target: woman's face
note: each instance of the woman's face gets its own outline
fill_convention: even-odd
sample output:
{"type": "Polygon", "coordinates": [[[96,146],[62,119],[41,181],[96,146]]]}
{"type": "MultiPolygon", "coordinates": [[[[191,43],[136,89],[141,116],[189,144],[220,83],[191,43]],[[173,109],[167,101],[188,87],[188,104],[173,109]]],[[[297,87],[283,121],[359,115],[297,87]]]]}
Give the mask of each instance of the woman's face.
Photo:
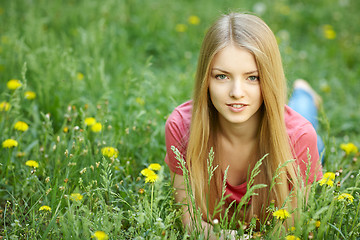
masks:
{"type": "Polygon", "coordinates": [[[255,117],[260,117],[257,113],[263,102],[260,85],[259,73],[257,67],[254,56],[245,49],[233,45],[229,45],[216,54],[214,58],[210,69],[211,73],[209,81],[209,91],[211,100],[214,106],[217,110],[219,114],[219,119],[221,124],[243,124],[251,121],[255,117]]]}

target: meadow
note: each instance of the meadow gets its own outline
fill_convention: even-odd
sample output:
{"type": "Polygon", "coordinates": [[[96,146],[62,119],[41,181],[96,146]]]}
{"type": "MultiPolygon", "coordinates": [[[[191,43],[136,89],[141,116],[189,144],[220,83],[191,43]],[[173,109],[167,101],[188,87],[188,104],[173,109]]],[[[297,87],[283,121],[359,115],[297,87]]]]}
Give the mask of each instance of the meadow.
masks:
{"type": "MultiPolygon", "coordinates": [[[[307,79],[323,99],[319,120],[321,125],[319,131],[326,145],[323,168],[326,178],[311,186],[308,203],[299,208],[299,219],[286,229],[282,223],[286,216],[274,216],[256,232],[253,223],[243,223],[244,228],[237,231],[240,238],[244,234],[256,239],[360,239],[360,173],[359,169],[360,125],[360,91],[359,86],[360,39],[359,16],[360,2],[355,0],[249,1],[244,0],[200,1],[90,0],[2,0],[0,4],[0,160],[0,239],[204,239],[204,232],[186,233],[182,226],[180,207],[174,202],[169,171],[163,160],[165,155],[164,125],[167,117],[176,106],[191,98],[199,48],[206,29],[220,14],[232,11],[253,12],[265,20],[277,36],[290,93],[293,81],[298,78],[307,79]]],[[[274,213],[280,209],[269,209],[274,213]]]]}

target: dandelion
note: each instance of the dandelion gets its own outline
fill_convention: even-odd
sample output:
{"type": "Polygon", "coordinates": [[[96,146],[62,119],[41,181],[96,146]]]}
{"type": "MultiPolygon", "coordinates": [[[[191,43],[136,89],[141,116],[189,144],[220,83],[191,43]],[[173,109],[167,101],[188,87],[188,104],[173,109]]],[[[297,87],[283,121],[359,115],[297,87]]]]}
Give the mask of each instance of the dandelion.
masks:
{"type": "Polygon", "coordinates": [[[116,158],[118,157],[118,153],[119,153],[117,149],[112,147],[105,147],[101,149],[101,151],[102,155],[106,156],[110,158],[112,157],[116,158]]]}
{"type": "Polygon", "coordinates": [[[277,218],[278,219],[284,220],[290,217],[291,217],[288,211],[284,209],[282,209],[275,211],[273,214],[273,216],[277,218]]]}
{"type": "Polygon", "coordinates": [[[331,25],[327,24],[325,25],[323,25],[322,30],[323,30],[323,34],[325,38],[331,40],[331,39],[335,39],[336,37],[336,33],[331,25]]]}
{"type": "Polygon", "coordinates": [[[343,201],[347,201],[349,203],[353,203],[354,198],[351,194],[345,193],[343,193],[337,197],[337,200],[343,201]]]}
{"type": "Polygon", "coordinates": [[[135,100],[139,105],[143,106],[145,103],[144,99],[143,99],[139,97],[138,96],[135,100]]]}
{"type": "Polygon", "coordinates": [[[152,170],[157,171],[161,169],[161,165],[156,163],[152,163],[154,164],[150,164],[148,168],[148,169],[152,170]]]}
{"type": "Polygon", "coordinates": [[[28,124],[22,121],[19,121],[15,123],[14,128],[15,129],[19,131],[20,131],[24,132],[27,131],[29,127],[28,124]]]}
{"type": "Polygon", "coordinates": [[[64,127],[63,130],[64,133],[66,133],[70,130],[69,129],[68,127],[64,127]]]}
{"type": "Polygon", "coordinates": [[[39,166],[39,165],[36,161],[32,160],[27,160],[29,161],[26,161],[25,165],[30,166],[28,167],[38,168],[39,166]]]}
{"type": "Polygon", "coordinates": [[[186,31],[187,30],[187,26],[184,24],[177,24],[175,27],[175,29],[176,31],[181,33],[186,31]]]}
{"type": "Polygon", "coordinates": [[[144,194],[145,190],[142,188],[141,188],[138,190],[139,194],[144,194]]]}
{"type": "Polygon", "coordinates": [[[47,206],[48,205],[44,205],[40,207],[39,210],[40,211],[46,211],[51,212],[51,207],[47,206]]]}
{"type": "Polygon", "coordinates": [[[321,186],[325,184],[329,186],[333,186],[334,181],[335,177],[335,173],[331,172],[326,172],[323,176],[323,177],[319,182],[320,186],[321,186]]]}
{"type": "Polygon", "coordinates": [[[96,119],[92,117],[87,117],[89,118],[85,118],[85,125],[90,126],[94,126],[92,125],[96,124],[96,119]]]}
{"type": "Polygon", "coordinates": [[[146,168],[142,170],[141,173],[143,175],[146,177],[151,176],[149,175],[154,175],[155,173],[155,172],[147,168],[146,168]]]}
{"type": "Polygon", "coordinates": [[[18,142],[16,140],[10,139],[8,139],[2,142],[2,147],[5,148],[11,148],[16,147],[18,146],[18,142]]]}
{"type": "Polygon", "coordinates": [[[36,98],[36,93],[32,91],[27,91],[24,93],[24,97],[29,100],[32,100],[36,98]]]}
{"type": "Polygon", "coordinates": [[[0,111],[8,111],[10,107],[10,104],[8,102],[4,101],[2,102],[0,102],[0,111]]]}
{"type": "Polygon", "coordinates": [[[189,17],[188,20],[189,24],[196,25],[198,25],[200,22],[200,18],[197,16],[193,15],[189,17]]]}
{"type": "Polygon", "coordinates": [[[80,72],[78,72],[77,75],[77,80],[81,80],[79,81],[83,80],[84,76],[84,74],[80,72]]]}
{"type": "Polygon", "coordinates": [[[95,132],[100,132],[102,130],[102,126],[101,123],[95,123],[91,128],[92,131],[95,132]]]}
{"type": "Polygon", "coordinates": [[[81,201],[83,199],[83,195],[82,195],[79,193],[73,193],[70,195],[70,199],[73,201],[81,201]]]}
{"type": "Polygon", "coordinates": [[[284,238],[287,240],[299,240],[301,239],[293,235],[289,235],[284,238]]]}
{"type": "Polygon", "coordinates": [[[346,154],[347,155],[354,154],[358,153],[358,149],[357,146],[350,142],[351,143],[344,144],[344,143],[340,145],[340,147],[346,154]]]}
{"type": "Polygon", "coordinates": [[[153,183],[157,181],[158,179],[158,175],[156,174],[152,174],[154,175],[149,175],[147,178],[146,176],[145,183],[153,183]]]}
{"type": "Polygon", "coordinates": [[[15,79],[12,79],[8,81],[7,84],[7,88],[11,90],[15,90],[23,85],[21,83],[19,80],[15,79]]]}
{"type": "Polygon", "coordinates": [[[315,227],[318,228],[320,227],[321,223],[318,219],[315,223],[315,227]]]}
{"type": "Polygon", "coordinates": [[[108,240],[109,238],[109,236],[103,231],[96,231],[92,237],[97,239],[98,240],[108,240]]]}

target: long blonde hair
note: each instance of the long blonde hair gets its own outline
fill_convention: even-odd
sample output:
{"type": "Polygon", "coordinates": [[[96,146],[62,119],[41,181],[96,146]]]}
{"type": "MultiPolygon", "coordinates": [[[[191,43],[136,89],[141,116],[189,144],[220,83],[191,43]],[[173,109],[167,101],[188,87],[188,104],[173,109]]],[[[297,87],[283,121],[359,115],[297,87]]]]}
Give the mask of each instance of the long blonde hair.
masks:
{"type": "MultiPolygon", "coordinates": [[[[269,186],[279,165],[293,158],[286,129],[284,117],[284,109],[286,101],[286,83],[280,54],[275,36],[269,27],[259,18],[251,14],[231,13],[220,17],[209,29],[203,41],[199,56],[194,90],[191,126],[186,158],[189,169],[191,182],[197,206],[205,216],[212,215],[215,206],[221,195],[222,175],[221,171],[215,171],[209,189],[208,184],[207,158],[211,147],[216,150],[217,112],[212,103],[208,93],[211,63],[215,55],[226,46],[233,44],[247,50],[254,55],[259,73],[261,90],[264,101],[262,108],[262,118],[259,128],[258,157],[268,154],[260,168],[261,172],[255,179],[254,184],[264,183],[269,186]]],[[[293,165],[289,163],[276,181],[284,184],[276,184],[269,193],[269,187],[257,190],[258,196],[252,198],[250,208],[247,212],[245,221],[254,216],[264,219],[266,212],[266,208],[271,200],[275,200],[275,205],[281,208],[289,194],[289,188],[288,181],[295,180],[296,176],[293,165]]],[[[219,156],[215,155],[213,165],[219,165],[219,156]]]]}

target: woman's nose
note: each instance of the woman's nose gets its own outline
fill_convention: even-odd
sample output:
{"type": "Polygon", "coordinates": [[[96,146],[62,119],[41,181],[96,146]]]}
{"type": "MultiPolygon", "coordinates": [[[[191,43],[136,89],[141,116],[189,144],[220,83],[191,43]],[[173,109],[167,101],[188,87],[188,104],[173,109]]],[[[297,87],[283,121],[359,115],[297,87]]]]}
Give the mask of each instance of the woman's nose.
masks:
{"type": "Polygon", "coordinates": [[[242,97],[243,97],[244,93],[243,84],[241,80],[234,80],[231,87],[230,92],[230,97],[235,98],[233,99],[238,99],[242,97]]]}

